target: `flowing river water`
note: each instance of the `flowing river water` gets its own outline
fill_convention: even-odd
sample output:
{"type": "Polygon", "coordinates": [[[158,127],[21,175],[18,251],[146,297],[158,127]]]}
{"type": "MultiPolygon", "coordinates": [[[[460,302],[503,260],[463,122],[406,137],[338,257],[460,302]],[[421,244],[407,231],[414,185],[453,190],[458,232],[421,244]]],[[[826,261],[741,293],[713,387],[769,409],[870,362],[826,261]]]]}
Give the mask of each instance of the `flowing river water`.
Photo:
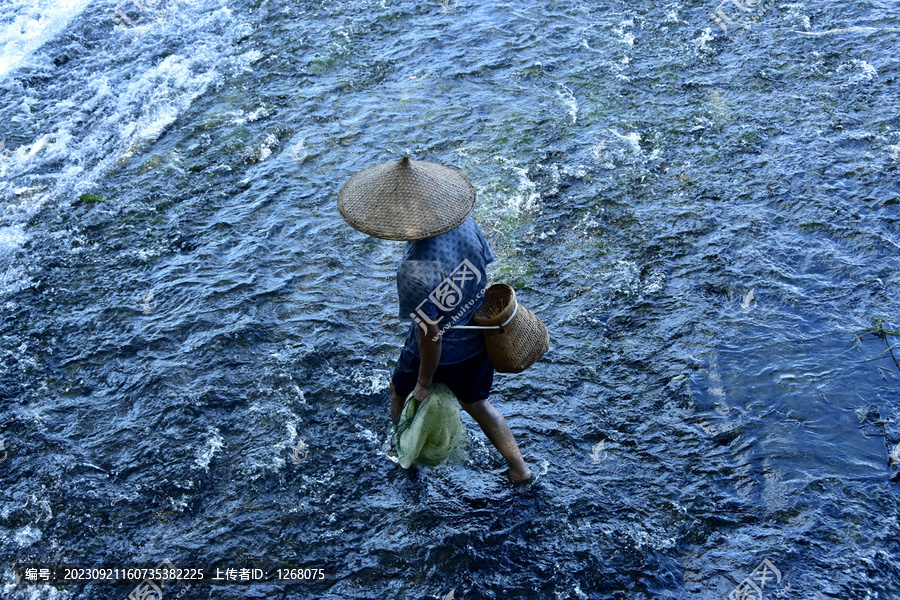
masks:
{"type": "Polygon", "coordinates": [[[5,0],[0,9],[0,474],[0,597],[15,599],[124,599],[136,589],[135,581],[16,582],[22,564],[207,567],[319,569],[314,580],[168,582],[164,598],[396,598],[673,599],[693,598],[900,599],[900,514],[896,463],[900,461],[900,320],[900,9],[893,0],[608,1],[474,2],[221,0],[110,2],[103,0],[5,0]],[[467,415],[468,453],[463,460],[406,474],[391,451],[388,384],[407,326],[398,320],[395,275],[402,244],[369,238],[345,225],[336,209],[336,192],[352,172],[409,153],[413,158],[458,165],[478,190],[476,217],[497,256],[488,278],[508,282],[551,331],[551,350],[524,374],[496,376],[492,400],[506,416],[538,481],[524,490],[504,484],[502,459],[467,415]]]}

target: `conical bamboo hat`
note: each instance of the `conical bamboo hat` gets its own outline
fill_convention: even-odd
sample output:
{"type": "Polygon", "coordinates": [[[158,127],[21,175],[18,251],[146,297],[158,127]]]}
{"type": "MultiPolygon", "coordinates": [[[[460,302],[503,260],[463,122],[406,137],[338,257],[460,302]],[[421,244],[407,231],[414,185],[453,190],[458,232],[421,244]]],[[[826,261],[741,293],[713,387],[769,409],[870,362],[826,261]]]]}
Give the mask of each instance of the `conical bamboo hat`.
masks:
{"type": "Polygon", "coordinates": [[[338,193],[338,208],[341,215],[352,227],[369,235],[388,240],[415,240],[436,236],[451,230],[462,224],[474,209],[475,189],[457,168],[441,164],[412,160],[405,155],[402,159],[365,168],[349,178],[338,193]]]}

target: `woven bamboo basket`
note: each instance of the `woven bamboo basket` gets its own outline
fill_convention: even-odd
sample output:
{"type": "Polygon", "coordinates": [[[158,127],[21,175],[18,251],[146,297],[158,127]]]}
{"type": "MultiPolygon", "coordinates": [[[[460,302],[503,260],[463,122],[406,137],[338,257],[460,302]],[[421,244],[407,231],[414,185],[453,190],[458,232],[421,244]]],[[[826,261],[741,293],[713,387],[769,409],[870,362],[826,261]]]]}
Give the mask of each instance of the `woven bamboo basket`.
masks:
{"type": "Polygon", "coordinates": [[[546,327],[535,314],[517,302],[514,290],[509,284],[492,284],[487,291],[482,305],[475,313],[474,320],[482,326],[502,326],[498,329],[484,329],[485,343],[490,361],[497,372],[510,373],[518,373],[523,371],[543,356],[549,348],[549,335],[546,327]]]}

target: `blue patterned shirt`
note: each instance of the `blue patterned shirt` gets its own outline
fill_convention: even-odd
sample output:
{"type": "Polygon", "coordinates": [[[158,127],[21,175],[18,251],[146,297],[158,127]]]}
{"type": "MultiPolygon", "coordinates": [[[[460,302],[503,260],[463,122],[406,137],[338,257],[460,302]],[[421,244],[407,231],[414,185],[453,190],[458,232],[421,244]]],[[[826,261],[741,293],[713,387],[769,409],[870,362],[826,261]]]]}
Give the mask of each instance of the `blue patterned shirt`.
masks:
{"type": "Polygon", "coordinates": [[[450,325],[467,325],[481,304],[487,284],[486,265],[495,259],[490,247],[474,220],[470,217],[452,231],[434,237],[408,242],[398,269],[397,281],[401,320],[410,320],[410,325],[405,346],[415,356],[419,356],[418,335],[419,323],[434,322],[441,331],[442,341],[440,364],[454,364],[472,357],[485,350],[482,330],[448,329],[450,325]]]}

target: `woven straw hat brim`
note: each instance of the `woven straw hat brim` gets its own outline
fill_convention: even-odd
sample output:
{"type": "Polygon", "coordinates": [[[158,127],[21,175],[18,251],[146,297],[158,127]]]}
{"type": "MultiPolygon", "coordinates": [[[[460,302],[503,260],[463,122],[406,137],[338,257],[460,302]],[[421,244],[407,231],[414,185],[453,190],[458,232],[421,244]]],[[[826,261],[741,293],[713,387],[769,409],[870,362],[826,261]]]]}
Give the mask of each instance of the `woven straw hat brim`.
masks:
{"type": "Polygon", "coordinates": [[[342,217],[355,229],[378,238],[397,241],[422,239],[446,233],[462,224],[474,209],[476,192],[474,188],[460,171],[452,166],[403,158],[399,160],[368,167],[353,175],[342,187],[338,195],[338,208],[342,217]]]}

